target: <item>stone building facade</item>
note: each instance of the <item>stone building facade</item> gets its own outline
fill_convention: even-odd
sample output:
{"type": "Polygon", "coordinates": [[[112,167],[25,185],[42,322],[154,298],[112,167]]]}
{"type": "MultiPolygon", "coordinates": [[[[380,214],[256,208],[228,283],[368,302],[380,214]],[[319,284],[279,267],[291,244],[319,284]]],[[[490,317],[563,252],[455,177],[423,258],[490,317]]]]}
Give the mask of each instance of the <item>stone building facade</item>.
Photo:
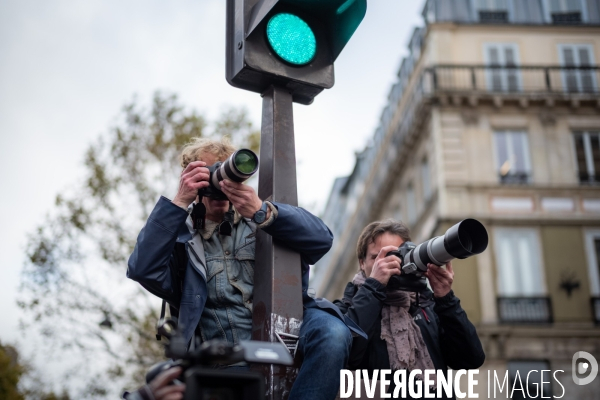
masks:
{"type": "MultiPolygon", "coordinates": [[[[600,20],[600,0],[428,0],[423,10],[424,26],[415,29],[409,44],[410,55],[403,60],[377,129],[368,146],[358,154],[352,174],[336,180],[323,217],[335,234],[334,248],[314,268],[312,286],[319,297],[340,298],[346,284],[359,269],[354,250],[360,232],[370,221],[387,218],[401,219],[410,226],[415,244],[437,235],[464,218],[476,218],[486,226],[490,239],[487,251],[475,257],[455,261],[454,288],[471,320],[476,324],[488,358],[481,372],[481,397],[487,398],[487,370],[508,371],[512,380],[532,370],[564,370],[558,376],[568,398],[599,399],[600,377],[588,386],[576,386],[571,378],[573,353],[586,350],[600,360],[600,198],[600,20]]],[[[544,387],[558,397],[563,390],[554,380],[544,387]]]]}

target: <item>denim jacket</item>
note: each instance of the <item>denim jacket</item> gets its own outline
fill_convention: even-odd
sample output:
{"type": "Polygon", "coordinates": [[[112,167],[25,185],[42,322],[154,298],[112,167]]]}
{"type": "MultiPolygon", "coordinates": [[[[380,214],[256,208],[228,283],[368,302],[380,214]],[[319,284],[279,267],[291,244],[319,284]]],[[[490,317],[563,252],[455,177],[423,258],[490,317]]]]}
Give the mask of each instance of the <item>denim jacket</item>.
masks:
{"type": "MultiPolygon", "coordinates": [[[[136,246],[128,261],[127,277],[138,282],[150,292],[179,308],[179,323],[183,328],[184,338],[189,342],[203,312],[207,298],[207,277],[206,260],[201,238],[197,234],[193,237],[186,223],[188,213],[162,196],[138,236],[136,246]],[[177,282],[177,274],[178,262],[175,248],[177,244],[185,246],[187,257],[185,268],[185,276],[181,287],[177,282]]],[[[312,299],[307,295],[309,272],[309,265],[314,264],[331,248],[333,236],[330,230],[320,219],[301,208],[274,202],[279,214],[272,224],[262,229],[280,243],[301,254],[302,287],[304,307],[319,307],[343,320],[353,333],[366,337],[364,333],[354,322],[344,316],[336,306],[324,299],[312,299]]]]}
{"type": "Polygon", "coordinates": [[[237,344],[243,340],[250,340],[252,331],[252,308],[254,277],[255,239],[255,224],[237,216],[231,236],[220,236],[213,225],[202,233],[207,270],[207,301],[200,320],[200,334],[203,342],[212,339],[218,339],[225,340],[232,344],[237,344]]]}

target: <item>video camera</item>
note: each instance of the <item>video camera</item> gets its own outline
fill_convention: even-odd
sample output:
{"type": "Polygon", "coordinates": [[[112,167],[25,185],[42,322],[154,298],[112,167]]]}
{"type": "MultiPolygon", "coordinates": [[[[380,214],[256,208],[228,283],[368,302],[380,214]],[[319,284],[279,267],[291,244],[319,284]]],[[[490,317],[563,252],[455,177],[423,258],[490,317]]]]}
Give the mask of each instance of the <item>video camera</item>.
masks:
{"type": "MultiPolygon", "coordinates": [[[[289,366],[293,365],[293,360],[287,348],[283,344],[254,341],[243,341],[236,346],[225,341],[216,340],[208,341],[191,351],[187,351],[186,341],[177,327],[177,321],[173,318],[159,320],[158,327],[158,332],[167,338],[168,342],[165,346],[165,355],[173,360],[157,364],[150,369],[145,377],[148,384],[161,372],[167,369],[178,366],[182,367],[183,371],[181,380],[186,384],[184,400],[208,399],[215,400],[265,400],[265,378],[260,372],[222,369],[215,369],[213,365],[230,365],[242,361],[253,363],[276,364],[289,366]]],[[[180,380],[175,380],[171,384],[182,384],[180,380]]]]}
{"type": "Polygon", "coordinates": [[[405,242],[396,250],[388,252],[385,256],[396,255],[402,262],[402,274],[392,276],[388,283],[388,288],[408,291],[419,292],[427,287],[426,279],[423,274],[427,271],[427,264],[431,263],[440,266],[444,265],[455,258],[464,259],[482,253],[488,246],[488,235],[484,226],[478,221],[474,219],[465,219],[448,229],[444,235],[436,237],[417,245],[411,242],[405,242]]]}

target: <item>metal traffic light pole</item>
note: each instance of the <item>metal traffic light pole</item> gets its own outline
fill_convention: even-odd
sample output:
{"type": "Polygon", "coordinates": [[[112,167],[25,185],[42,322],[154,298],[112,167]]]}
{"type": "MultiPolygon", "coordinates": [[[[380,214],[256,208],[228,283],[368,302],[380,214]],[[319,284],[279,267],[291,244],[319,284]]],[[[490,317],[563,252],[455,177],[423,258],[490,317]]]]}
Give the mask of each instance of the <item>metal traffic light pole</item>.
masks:
{"type": "MultiPolygon", "coordinates": [[[[232,86],[262,94],[263,100],[262,125],[260,150],[259,197],[264,200],[272,200],[297,206],[296,167],[292,102],[309,105],[317,95],[334,84],[334,62],[366,14],[367,0],[327,0],[311,1],[289,0],[227,0],[226,37],[226,79],[232,86]]],[[[256,238],[253,302],[253,326],[252,339],[270,342],[284,342],[293,354],[303,315],[301,259],[299,254],[286,248],[259,229],[256,238]]],[[[297,373],[296,368],[271,367],[258,367],[266,376],[267,400],[286,400],[297,373]]]]}
{"type": "MultiPolygon", "coordinates": [[[[303,313],[301,269],[300,255],[273,240],[271,235],[257,229],[254,281],[253,308],[253,327],[252,340],[257,340],[271,342],[284,341],[292,346],[298,342],[288,335],[298,335],[303,313]]],[[[297,206],[297,188],[292,96],[286,89],[276,86],[270,86],[263,94],[262,120],[260,153],[261,167],[259,174],[259,197],[264,200],[271,200],[297,206]]],[[[297,373],[295,368],[268,365],[258,367],[266,377],[267,399],[272,400],[287,399],[297,373]]]]}

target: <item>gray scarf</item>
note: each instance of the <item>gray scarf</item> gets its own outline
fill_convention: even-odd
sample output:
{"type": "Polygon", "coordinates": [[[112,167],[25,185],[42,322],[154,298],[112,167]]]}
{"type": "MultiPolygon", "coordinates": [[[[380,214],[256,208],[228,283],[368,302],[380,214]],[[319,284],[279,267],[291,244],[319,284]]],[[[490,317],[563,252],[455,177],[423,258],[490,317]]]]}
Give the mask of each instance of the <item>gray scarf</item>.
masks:
{"type": "MultiPolygon", "coordinates": [[[[382,310],[381,333],[381,339],[385,340],[392,370],[396,370],[405,369],[410,371],[416,369],[424,370],[427,369],[434,369],[434,366],[423,338],[420,329],[408,312],[411,302],[415,297],[415,293],[396,290],[391,291],[386,291],[386,297],[382,310]]],[[[353,279],[352,283],[358,286],[362,285],[366,279],[361,270],[353,279]]],[[[421,375],[417,378],[422,379],[421,375]]]]}

